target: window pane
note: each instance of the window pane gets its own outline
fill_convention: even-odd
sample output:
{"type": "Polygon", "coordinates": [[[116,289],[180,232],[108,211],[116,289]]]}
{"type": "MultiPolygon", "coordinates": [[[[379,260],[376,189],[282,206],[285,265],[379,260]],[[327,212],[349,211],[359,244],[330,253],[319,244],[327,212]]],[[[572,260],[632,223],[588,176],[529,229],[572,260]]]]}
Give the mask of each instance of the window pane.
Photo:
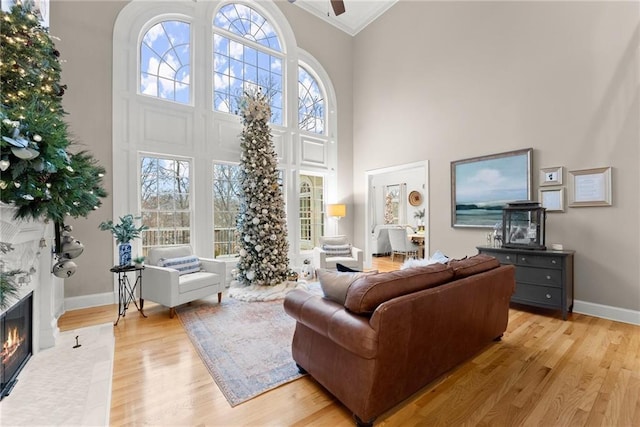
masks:
{"type": "Polygon", "coordinates": [[[217,163],[213,165],[213,192],[214,232],[213,236],[214,246],[214,257],[225,256],[235,256],[237,253],[236,240],[236,220],[240,209],[241,185],[240,179],[241,173],[240,165],[224,164],[217,163]]]}
{"type": "Polygon", "coordinates": [[[315,78],[308,73],[304,68],[300,66],[298,76],[298,124],[300,129],[320,134],[324,133],[325,110],[322,92],[315,78]]]}
{"type": "Polygon", "coordinates": [[[190,98],[190,24],[179,21],[164,21],[155,25],[146,32],[140,46],[140,93],[182,103],[188,103],[190,98]],[[179,82],[179,90],[176,89],[179,82]]]}
{"type": "Polygon", "coordinates": [[[257,87],[270,96],[277,94],[278,98],[271,103],[272,109],[276,109],[277,113],[272,115],[271,120],[273,124],[282,124],[282,90],[283,84],[282,59],[276,55],[281,51],[277,35],[268,21],[251,7],[241,4],[229,4],[222,7],[214,18],[214,31],[229,32],[224,34],[214,34],[214,74],[213,83],[214,100],[213,104],[216,111],[229,112],[235,114],[241,114],[237,105],[246,90],[257,87]],[[257,48],[246,40],[254,41],[262,46],[257,48]],[[226,81],[220,77],[223,73],[231,77],[226,81]]]}
{"type": "Polygon", "coordinates": [[[143,255],[147,255],[148,247],[184,244],[190,244],[190,220],[192,213],[190,209],[190,161],[159,157],[143,156],[140,163],[140,178],[141,186],[140,190],[142,221],[149,229],[144,232],[142,237],[143,255]]]}

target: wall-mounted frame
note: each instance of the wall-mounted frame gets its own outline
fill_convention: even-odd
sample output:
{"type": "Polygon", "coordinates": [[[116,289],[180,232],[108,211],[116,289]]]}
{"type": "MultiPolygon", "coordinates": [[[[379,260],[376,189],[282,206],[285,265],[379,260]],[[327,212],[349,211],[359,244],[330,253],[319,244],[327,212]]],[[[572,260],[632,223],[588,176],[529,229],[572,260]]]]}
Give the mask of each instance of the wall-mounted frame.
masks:
{"type": "Polygon", "coordinates": [[[557,167],[541,168],[539,175],[539,186],[545,186],[562,185],[563,181],[563,177],[564,169],[562,166],[557,167]]]}
{"type": "Polygon", "coordinates": [[[604,206],[612,206],[612,190],[611,167],[595,168],[569,171],[569,207],[575,207],[604,206]]]}
{"type": "Polygon", "coordinates": [[[502,208],[509,202],[521,200],[531,200],[532,148],[529,148],[502,153],[460,160],[451,162],[451,197],[452,227],[466,227],[493,228],[495,224],[502,221],[502,208]]]}
{"type": "Polygon", "coordinates": [[[564,201],[565,197],[564,192],[564,187],[551,187],[547,188],[539,188],[539,198],[541,206],[546,208],[546,212],[564,212],[564,201]]]}

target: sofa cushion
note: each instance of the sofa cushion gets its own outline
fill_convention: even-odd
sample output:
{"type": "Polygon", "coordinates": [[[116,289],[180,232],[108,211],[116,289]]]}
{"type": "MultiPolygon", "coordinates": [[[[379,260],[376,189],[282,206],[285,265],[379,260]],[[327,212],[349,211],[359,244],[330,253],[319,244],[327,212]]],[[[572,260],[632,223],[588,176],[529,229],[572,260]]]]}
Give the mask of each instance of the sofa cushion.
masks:
{"type": "Polygon", "coordinates": [[[350,311],[357,314],[371,314],[382,303],[393,298],[440,285],[451,280],[454,274],[451,267],[439,263],[426,266],[388,272],[365,276],[356,279],[348,289],[344,305],[350,311]]]}
{"type": "Polygon", "coordinates": [[[372,274],[375,272],[341,272],[324,269],[317,269],[316,272],[320,285],[325,297],[342,305],[344,305],[347,292],[352,283],[357,279],[368,274],[372,274]]]}
{"type": "Polygon", "coordinates": [[[319,239],[320,246],[325,245],[341,245],[348,244],[349,242],[348,237],[345,235],[338,235],[334,236],[321,236],[319,239]]]}
{"type": "Polygon", "coordinates": [[[180,245],[176,246],[158,247],[150,248],[147,255],[147,264],[159,266],[160,259],[167,259],[188,256],[193,254],[191,247],[188,245],[180,245]]]}
{"type": "Polygon", "coordinates": [[[447,264],[453,269],[454,275],[454,279],[459,279],[496,268],[500,266],[499,261],[494,257],[484,254],[479,254],[477,255],[460,260],[452,260],[447,264]]]}
{"type": "Polygon", "coordinates": [[[162,267],[172,268],[178,270],[179,275],[193,273],[197,272],[201,270],[201,266],[200,261],[197,256],[191,255],[188,256],[164,259],[162,257],[157,264],[162,267]]]}
{"type": "Polygon", "coordinates": [[[352,255],[352,249],[351,244],[345,244],[335,245],[325,244],[321,247],[326,253],[327,257],[347,257],[352,255]]]}

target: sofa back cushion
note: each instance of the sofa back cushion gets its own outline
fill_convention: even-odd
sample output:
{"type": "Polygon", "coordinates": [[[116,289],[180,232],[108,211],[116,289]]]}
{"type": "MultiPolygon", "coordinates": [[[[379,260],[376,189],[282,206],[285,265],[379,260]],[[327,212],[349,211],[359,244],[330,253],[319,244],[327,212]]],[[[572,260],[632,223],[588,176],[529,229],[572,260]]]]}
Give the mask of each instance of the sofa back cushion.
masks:
{"type": "Polygon", "coordinates": [[[348,289],[354,281],[360,277],[370,274],[376,274],[378,271],[368,272],[343,272],[325,269],[317,269],[316,274],[320,283],[321,288],[325,297],[342,305],[344,305],[347,292],[348,289]]]}
{"type": "Polygon", "coordinates": [[[148,254],[147,261],[149,265],[154,265],[158,266],[161,259],[163,260],[188,256],[192,255],[192,250],[190,246],[186,245],[179,245],[181,246],[158,247],[149,249],[148,254]]]}
{"type": "Polygon", "coordinates": [[[452,267],[441,264],[434,264],[428,266],[412,268],[359,277],[349,286],[344,305],[350,311],[357,314],[371,314],[382,303],[393,298],[440,285],[451,280],[454,275],[452,267]]]}
{"type": "Polygon", "coordinates": [[[484,254],[477,254],[477,255],[460,260],[449,260],[448,265],[453,269],[454,275],[454,280],[466,277],[496,268],[500,266],[499,261],[494,257],[484,254]]]}

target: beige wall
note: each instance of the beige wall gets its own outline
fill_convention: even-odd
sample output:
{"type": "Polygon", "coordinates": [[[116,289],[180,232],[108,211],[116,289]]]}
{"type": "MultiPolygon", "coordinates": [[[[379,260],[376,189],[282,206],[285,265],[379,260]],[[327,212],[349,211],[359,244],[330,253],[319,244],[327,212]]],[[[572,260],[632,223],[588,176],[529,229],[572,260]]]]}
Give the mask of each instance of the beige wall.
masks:
{"type": "MultiPolygon", "coordinates": [[[[113,27],[118,13],[129,2],[86,0],[54,0],[51,6],[51,34],[59,39],[55,44],[61,53],[62,65],[62,82],[69,85],[64,97],[64,106],[68,113],[67,120],[75,139],[81,144],[76,149],[88,149],[107,170],[104,186],[110,194],[119,190],[112,188],[112,50],[113,27]]],[[[287,2],[281,1],[278,5],[291,24],[297,39],[298,46],[310,53],[323,65],[332,81],[337,94],[339,147],[338,160],[339,193],[335,200],[351,204],[352,172],[352,52],[353,38],[287,2]]],[[[74,228],[73,235],[85,244],[85,252],[75,260],[78,265],[77,273],[65,282],[65,298],[75,298],[77,305],[91,304],[96,300],[95,295],[111,293],[113,289],[113,278],[109,270],[113,263],[114,240],[109,233],[98,230],[98,223],[113,217],[112,197],[108,197],[101,208],[86,219],[70,220],[74,228]]],[[[340,232],[352,233],[352,218],[342,221],[340,232]]]]}
{"type": "MultiPolygon", "coordinates": [[[[439,249],[455,258],[476,253],[475,246],[486,242],[486,230],[451,228],[450,161],[529,147],[533,147],[534,193],[537,197],[537,174],[540,167],[564,166],[566,170],[613,166],[613,207],[566,208],[565,213],[548,213],[547,240],[575,250],[575,298],[581,302],[640,311],[640,231],[638,223],[640,209],[639,88],[640,4],[629,2],[400,2],[354,38],[354,196],[359,216],[364,217],[364,171],[428,158],[430,165],[430,250],[439,249]]],[[[365,231],[359,222],[354,229],[360,243],[364,241],[365,231]]]]}

